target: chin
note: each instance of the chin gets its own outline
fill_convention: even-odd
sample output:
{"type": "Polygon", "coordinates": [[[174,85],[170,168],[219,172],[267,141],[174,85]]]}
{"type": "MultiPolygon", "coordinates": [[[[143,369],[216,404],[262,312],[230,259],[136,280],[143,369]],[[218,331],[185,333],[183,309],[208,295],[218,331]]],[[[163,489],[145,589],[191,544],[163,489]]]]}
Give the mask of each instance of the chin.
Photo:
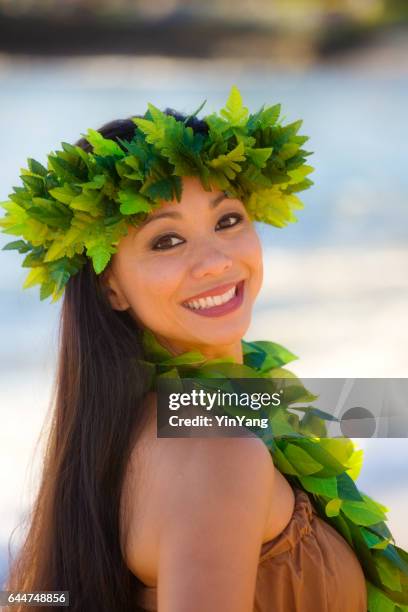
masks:
{"type": "Polygon", "coordinates": [[[238,325],[234,325],[230,330],[225,326],[219,330],[210,330],[208,326],[203,326],[203,333],[198,336],[195,333],[196,341],[198,343],[211,346],[217,346],[232,345],[240,342],[247,331],[250,323],[245,321],[238,325]]]}

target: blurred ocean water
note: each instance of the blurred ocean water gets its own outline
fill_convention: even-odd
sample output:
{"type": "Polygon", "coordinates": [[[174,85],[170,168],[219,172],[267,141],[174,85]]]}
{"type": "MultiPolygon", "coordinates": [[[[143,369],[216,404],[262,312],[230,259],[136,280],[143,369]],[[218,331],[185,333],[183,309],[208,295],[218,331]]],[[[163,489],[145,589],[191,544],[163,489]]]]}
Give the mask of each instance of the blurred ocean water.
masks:
{"type": "MultiPolygon", "coordinates": [[[[97,128],[106,121],[144,112],[148,100],[161,108],[168,106],[190,113],[207,99],[202,115],[217,109],[225,102],[231,83],[240,86],[246,105],[254,112],[260,105],[281,102],[287,121],[304,118],[302,133],[310,134],[315,186],[302,195],[306,208],[298,213],[299,222],[281,230],[257,224],[265,252],[265,280],[246,339],[270,339],[282,343],[301,357],[291,369],[302,376],[408,377],[408,205],[408,175],[406,168],[408,78],[395,72],[357,72],[346,68],[312,68],[305,72],[283,73],[261,64],[251,64],[120,58],[113,57],[30,62],[0,57],[0,200],[5,200],[13,185],[19,184],[19,169],[26,166],[27,156],[44,162],[48,151],[58,149],[61,141],[73,142],[89,127],[97,128]]],[[[54,370],[60,305],[38,301],[38,287],[23,291],[21,287],[27,271],[21,268],[21,255],[2,251],[0,269],[0,487],[3,495],[0,510],[0,579],[3,555],[10,533],[29,506],[38,473],[38,457],[34,459],[34,447],[48,407],[54,370]]],[[[399,545],[408,547],[408,534],[404,521],[408,508],[408,446],[405,439],[360,440],[366,459],[358,486],[390,508],[390,524],[399,545]]],[[[15,238],[0,233],[0,247],[15,238]]]]}

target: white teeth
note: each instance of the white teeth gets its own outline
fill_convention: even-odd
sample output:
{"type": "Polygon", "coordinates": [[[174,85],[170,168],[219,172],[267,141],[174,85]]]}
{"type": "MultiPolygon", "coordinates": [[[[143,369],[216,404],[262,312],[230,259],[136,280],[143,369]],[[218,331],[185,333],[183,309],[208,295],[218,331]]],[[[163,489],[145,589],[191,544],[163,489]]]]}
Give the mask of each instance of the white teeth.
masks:
{"type": "Polygon", "coordinates": [[[214,296],[210,296],[203,298],[199,298],[198,300],[194,300],[184,303],[189,307],[193,309],[202,309],[214,307],[214,306],[223,304],[229,301],[234,297],[236,289],[236,285],[228,291],[221,295],[214,296]]]}

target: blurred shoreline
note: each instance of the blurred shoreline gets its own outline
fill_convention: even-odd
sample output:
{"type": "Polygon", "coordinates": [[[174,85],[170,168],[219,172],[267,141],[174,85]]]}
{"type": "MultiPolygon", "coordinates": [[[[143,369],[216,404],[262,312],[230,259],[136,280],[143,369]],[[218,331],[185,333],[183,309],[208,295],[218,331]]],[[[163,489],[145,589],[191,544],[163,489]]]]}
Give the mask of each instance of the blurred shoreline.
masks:
{"type": "Polygon", "coordinates": [[[317,68],[331,72],[340,70],[344,73],[367,75],[371,74],[377,77],[406,77],[408,73],[408,29],[400,28],[390,31],[384,31],[369,42],[343,49],[331,55],[320,56],[314,52],[312,48],[298,40],[295,46],[287,42],[281,45],[276,44],[273,50],[265,48],[256,43],[257,53],[234,53],[234,45],[230,46],[225,39],[214,57],[203,54],[200,58],[193,55],[179,55],[146,48],[144,52],[134,52],[130,50],[110,49],[107,45],[103,52],[85,52],[83,48],[77,54],[30,51],[22,48],[17,52],[8,52],[4,47],[0,38],[0,78],[15,68],[34,67],[62,67],[69,70],[71,66],[79,74],[92,68],[100,69],[113,64],[119,70],[131,70],[141,66],[151,69],[153,82],[154,70],[162,68],[164,64],[178,69],[198,69],[214,73],[215,64],[218,70],[234,70],[239,74],[244,70],[284,72],[289,74],[304,73],[317,68]]]}
{"type": "Polygon", "coordinates": [[[227,58],[241,61],[256,60],[273,62],[275,66],[299,67],[335,61],[347,62],[349,57],[380,47],[397,47],[394,58],[406,56],[400,46],[406,46],[408,25],[405,21],[395,22],[388,20],[358,20],[347,14],[333,11],[310,17],[299,23],[256,16],[248,17],[225,15],[210,11],[187,10],[181,7],[164,15],[155,16],[143,15],[131,11],[108,14],[86,11],[69,13],[65,11],[9,13],[1,10],[0,0],[0,55],[39,57],[73,57],[111,54],[137,57],[154,56],[173,58],[218,60],[227,58]]]}

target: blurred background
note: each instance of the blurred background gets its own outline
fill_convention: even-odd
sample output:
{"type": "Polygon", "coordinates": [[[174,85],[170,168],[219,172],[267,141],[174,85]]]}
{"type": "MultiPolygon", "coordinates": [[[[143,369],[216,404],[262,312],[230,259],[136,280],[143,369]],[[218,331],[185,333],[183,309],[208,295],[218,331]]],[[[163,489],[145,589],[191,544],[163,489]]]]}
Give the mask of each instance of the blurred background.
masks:
{"type": "MultiPolygon", "coordinates": [[[[206,99],[200,117],[222,107],[233,83],[241,89],[245,105],[253,112],[263,104],[282,103],[286,121],[305,119],[301,133],[309,135],[315,186],[301,195],[306,208],[298,213],[299,222],[281,230],[257,224],[264,248],[265,280],[246,339],[269,339],[283,344],[300,357],[290,369],[303,377],[408,377],[408,193],[406,109],[408,105],[408,3],[404,0],[206,0],[131,0],[0,0],[0,200],[6,200],[29,156],[44,162],[49,151],[59,148],[61,141],[73,142],[90,127],[97,128],[107,121],[145,112],[148,100],[160,108],[171,107],[191,113],[206,99]]],[[[49,406],[55,363],[60,304],[40,303],[37,287],[21,290],[27,271],[18,252],[0,252],[0,583],[7,570],[7,544],[12,531],[28,510],[33,499],[41,462],[41,446],[35,446],[49,406]]],[[[357,485],[389,508],[389,525],[399,545],[408,548],[406,517],[408,510],[408,446],[404,438],[384,439],[375,438],[355,440],[365,451],[365,462],[357,485]]],[[[0,247],[15,238],[0,232],[0,247]]]]}

